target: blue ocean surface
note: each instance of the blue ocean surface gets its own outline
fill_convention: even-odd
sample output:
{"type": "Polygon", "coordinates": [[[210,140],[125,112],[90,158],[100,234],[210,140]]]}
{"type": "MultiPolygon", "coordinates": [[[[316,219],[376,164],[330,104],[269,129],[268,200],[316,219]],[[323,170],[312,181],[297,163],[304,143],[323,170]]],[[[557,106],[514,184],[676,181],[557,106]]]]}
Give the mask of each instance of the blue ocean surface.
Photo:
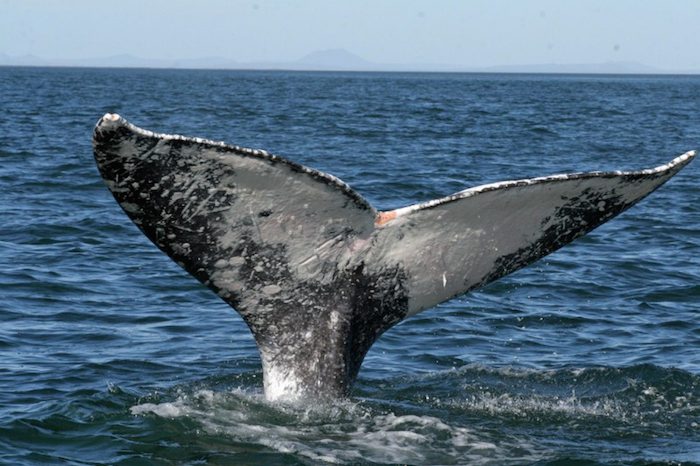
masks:
{"type": "Polygon", "coordinates": [[[647,199],[596,231],[538,262],[484,288],[408,319],[382,336],[368,354],[350,398],[333,403],[291,405],[264,401],[259,355],[246,325],[232,309],[167,258],[139,232],[118,206],[97,173],[90,139],[95,122],[106,112],[117,112],[139,126],[156,131],[203,137],[266,150],[341,178],[379,209],[389,209],[435,198],[484,183],[577,171],[651,168],[700,145],[700,76],[616,76],[286,72],[15,68],[0,69],[0,464],[145,465],[487,464],[594,465],[700,464],[700,162],[695,161],[647,199]]]}

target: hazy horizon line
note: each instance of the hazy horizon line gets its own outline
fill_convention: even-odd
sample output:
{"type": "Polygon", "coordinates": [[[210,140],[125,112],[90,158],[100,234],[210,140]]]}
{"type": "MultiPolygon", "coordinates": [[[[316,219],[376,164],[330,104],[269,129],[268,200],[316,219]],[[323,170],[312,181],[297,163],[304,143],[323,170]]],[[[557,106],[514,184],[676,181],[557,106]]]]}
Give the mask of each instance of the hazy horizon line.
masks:
{"type": "Polygon", "coordinates": [[[296,60],[282,61],[241,62],[228,58],[215,56],[209,57],[165,59],[167,58],[144,58],[129,54],[119,54],[101,57],[77,58],[45,58],[30,54],[17,56],[0,53],[0,66],[7,67],[93,68],[134,69],[213,70],[268,71],[367,72],[462,73],[545,74],[599,74],[642,75],[699,75],[700,71],[695,69],[675,70],[663,69],[632,61],[611,61],[596,63],[546,63],[480,66],[432,63],[375,63],[367,60],[344,49],[330,49],[311,52],[296,60]]]}

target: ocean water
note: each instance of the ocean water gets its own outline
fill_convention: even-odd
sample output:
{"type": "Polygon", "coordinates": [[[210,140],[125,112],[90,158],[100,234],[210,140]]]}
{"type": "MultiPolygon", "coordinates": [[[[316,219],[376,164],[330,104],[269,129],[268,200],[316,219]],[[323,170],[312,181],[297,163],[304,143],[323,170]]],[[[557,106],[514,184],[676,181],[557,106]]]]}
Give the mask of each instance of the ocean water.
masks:
{"type": "Polygon", "coordinates": [[[700,464],[700,162],[692,163],[666,185],[626,213],[556,253],[485,288],[408,319],[382,336],[370,351],[349,399],[323,405],[272,404],[263,400],[260,361],[251,335],[236,313],[157,250],[126,217],[101,181],[92,157],[91,131],[104,112],[118,112],[139,126],[157,131],[204,137],[266,150],[340,177],[380,209],[396,208],[488,182],[574,171],[651,168],[700,145],[700,77],[336,73],[0,68],[0,458],[0,464],[139,465],[494,464],[580,465],[617,464],[700,464]]]}

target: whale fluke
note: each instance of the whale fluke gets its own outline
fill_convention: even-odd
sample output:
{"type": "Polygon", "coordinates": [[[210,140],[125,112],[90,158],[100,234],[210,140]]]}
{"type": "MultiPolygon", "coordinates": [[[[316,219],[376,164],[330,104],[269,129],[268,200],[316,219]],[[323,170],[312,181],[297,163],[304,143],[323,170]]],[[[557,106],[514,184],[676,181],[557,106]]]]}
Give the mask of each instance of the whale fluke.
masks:
{"type": "Polygon", "coordinates": [[[632,172],[579,173],[490,184],[468,189],[444,198],[381,213],[339,179],[265,152],[202,139],[153,133],[134,126],[116,114],[107,114],[98,122],[94,132],[94,154],[102,177],[124,211],[155,245],[239,312],[255,337],[262,359],[265,395],[268,399],[346,396],[371,345],[384,331],[411,315],[490,282],[527,265],[588,232],[638,202],[689,163],[696,153],[689,152],[658,168],[632,172]]]}

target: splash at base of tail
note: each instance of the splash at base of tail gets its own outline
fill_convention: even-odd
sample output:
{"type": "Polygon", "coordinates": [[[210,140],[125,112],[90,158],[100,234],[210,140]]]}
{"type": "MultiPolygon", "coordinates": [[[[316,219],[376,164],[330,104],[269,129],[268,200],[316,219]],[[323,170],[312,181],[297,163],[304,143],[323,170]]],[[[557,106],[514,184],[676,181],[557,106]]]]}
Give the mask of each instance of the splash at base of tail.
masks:
{"type": "Polygon", "coordinates": [[[346,396],[368,350],[383,332],[407,317],[486,284],[523,267],[569,243],[632,206],[668,180],[696,155],[691,151],[658,168],[632,172],[579,173],[496,183],[468,189],[444,198],[387,212],[377,212],[366,200],[337,178],[265,152],[202,139],[153,133],[134,126],[116,114],[106,114],[94,130],[94,153],[102,177],[125,212],[155,245],[239,312],[253,333],[262,358],[265,396],[272,400],[346,396]]]}

